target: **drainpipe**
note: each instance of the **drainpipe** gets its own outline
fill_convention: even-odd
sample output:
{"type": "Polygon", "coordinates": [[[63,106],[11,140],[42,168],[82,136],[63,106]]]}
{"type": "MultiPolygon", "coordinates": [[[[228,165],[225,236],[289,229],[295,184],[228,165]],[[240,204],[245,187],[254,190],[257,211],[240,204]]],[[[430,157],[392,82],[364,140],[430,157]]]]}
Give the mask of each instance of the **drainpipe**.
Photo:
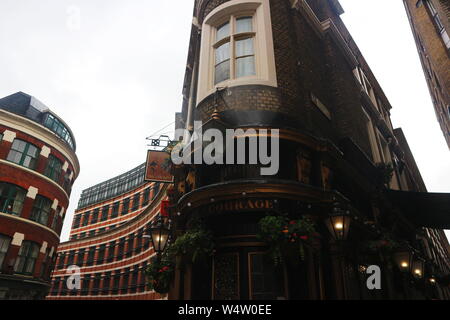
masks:
{"type": "MultiPolygon", "coordinates": [[[[192,71],[190,90],[189,94],[188,111],[187,119],[186,124],[186,128],[191,134],[193,130],[194,118],[194,112],[196,105],[196,93],[198,82],[198,70],[199,66],[198,57],[199,52],[201,43],[201,28],[198,23],[197,17],[194,17],[193,22],[194,27],[196,27],[197,31],[197,41],[195,50],[194,55],[194,63],[192,71]]],[[[187,142],[186,137],[185,137],[184,141],[187,142]]]]}

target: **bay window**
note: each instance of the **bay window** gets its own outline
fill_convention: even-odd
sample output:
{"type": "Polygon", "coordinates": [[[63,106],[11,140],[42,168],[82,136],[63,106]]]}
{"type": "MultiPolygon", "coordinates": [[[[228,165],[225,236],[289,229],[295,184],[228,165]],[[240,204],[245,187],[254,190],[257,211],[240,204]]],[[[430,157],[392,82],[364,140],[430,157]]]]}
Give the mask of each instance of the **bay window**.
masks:
{"type": "Polygon", "coordinates": [[[231,87],[243,85],[264,85],[277,87],[275,62],[269,0],[238,0],[227,2],[217,7],[206,17],[202,26],[202,36],[199,63],[198,98],[196,103],[200,103],[205,98],[215,92],[218,87],[231,87]]]}

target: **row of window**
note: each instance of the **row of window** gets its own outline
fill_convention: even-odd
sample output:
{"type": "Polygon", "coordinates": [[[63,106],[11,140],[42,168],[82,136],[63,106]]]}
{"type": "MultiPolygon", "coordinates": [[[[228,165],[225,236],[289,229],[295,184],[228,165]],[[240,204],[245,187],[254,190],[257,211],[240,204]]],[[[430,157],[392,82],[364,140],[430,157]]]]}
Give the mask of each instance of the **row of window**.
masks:
{"type": "MultiPolygon", "coordinates": [[[[23,241],[18,253],[18,255],[13,265],[11,266],[4,266],[5,260],[7,255],[10,248],[11,243],[12,239],[5,235],[0,234],[0,274],[4,267],[13,267],[14,273],[18,274],[29,275],[33,275],[36,267],[36,263],[39,253],[40,249],[40,245],[38,243],[31,241],[23,241]]],[[[43,261],[40,274],[40,278],[47,280],[49,279],[51,270],[51,259],[46,251],[46,255],[43,261]]]]}
{"type": "MultiPolygon", "coordinates": [[[[17,216],[21,216],[24,203],[27,192],[26,190],[18,186],[8,183],[0,182],[0,212],[17,216]]],[[[47,226],[55,230],[58,225],[58,221],[62,208],[58,206],[50,225],[49,225],[49,221],[51,214],[52,201],[49,199],[40,195],[37,195],[33,202],[33,205],[29,219],[45,226],[47,226]]]]}
{"type": "Polygon", "coordinates": [[[74,250],[60,253],[57,261],[57,270],[65,269],[72,265],[76,265],[80,267],[87,266],[101,265],[107,263],[111,263],[121,261],[124,259],[137,255],[150,248],[150,242],[149,238],[144,238],[144,228],[141,228],[138,232],[111,242],[107,244],[103,244],[99,246],[95,246],[81,249],[77,252],[74,250]]]}
{"type": "Polygon", "coordinates": [[[128,214],[137,210],[141,207],[144,207],[148,205],[150,201],[154,199],[158,193],[160,186],[159,182],[152,187],[147,188],[143,191],[134,195],[135,196],[127,198],[122,201],[115,202],[111,205],[106,205],[101,208],[97,208],[75,216],[73,224],[72,229],[76,229],[100,222],[106,221],[110,219],[118,218],[119,214],[123,216],[128,214]],[[151,200],[150,197],[151,190],[154,190],[153,195],[151,200]],[[132,206],[129,205],[132,201],[132,206]],[[142,203],[140,202],[142,197],[142,203]]]}
{"type": "Polygon", "coordinates": [[[126,173],[90,188],[83,191],[78,204],[78,210],[88,206],[117,196],[128,192],[136,188],[145,183],[144,179],[145,173],[145,164],[143,164],[138,167],[126,173]]]}
{"type": "Polygon", "coordinates": [[[135,266],[135,269],[126,268],[122,270],[115,271],[115,273],[110,272],[106,272],[103,276],[99,274],[94,275],[88,274],[83,276],[81,283],[81,289],[69,290],[66,285],[68,277],[54,279],[50,295],[55,296],[64,296],[68,295],[75,296],[79,295],[84,296],[90,295],[94,296],[99,295],[112,295],[144,292],[149,290],[146,279],[145,271],[147,267],[147,262],[144,262],[141,267],[135,266]]]}
{"type": "Polygon", "coordinates": [[[60,120],[56,118],[51,114],[49,113],[44,123],[44,126],[48,128],[65,141],[70,145],[73,150],[74,148],[74,143],[71,135],[69,131],[63,124],[60,120]]]}
{"type": "MultiPolygon", "coordinates": [[[[40,149],[32,143],[18,139],[14,139],[6,160],[33,170],[36,170],[37,165],[40,153],[40,149]]],[[[71,170],[69,169],[64,173],[62,169],[63,167],[63,162],[54,155],[50,154],[45,168],[43,174],[63,187],[66,191],[70,193],[71,183],[71,170]]],[[[0,137],[0,143],[2,140],[3,134],[0,137]]]]}

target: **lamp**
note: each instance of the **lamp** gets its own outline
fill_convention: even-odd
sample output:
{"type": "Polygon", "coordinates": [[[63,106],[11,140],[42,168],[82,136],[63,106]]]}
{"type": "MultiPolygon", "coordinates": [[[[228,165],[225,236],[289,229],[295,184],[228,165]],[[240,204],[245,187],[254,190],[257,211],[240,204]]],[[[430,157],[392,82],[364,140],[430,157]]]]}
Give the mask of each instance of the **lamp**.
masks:
{"type": "Polygon", "coordinates": [[[415,278],[419,279],[423,278],[424,274],[424,262],[422,259],[418,258],[414,260],[412,264],[412,270],[411,268],[412,273],[415,278]]]}
{"type": "Polygon", "coordinates": [[[164,251],[167,245],[170,235],[170,230],[166,223],[165,224],[161,216],[158,216],[158,217],[151,225],[149,229],[150,233],[150,239],[152,243],[154,249],[158,256],[160,256],[164,251]]]}
{"type": "Polygon", "coordinates": [[[411,270],[412,258],[412,254],[409,248],[403,248],[396,251],[393,256],[396,263],[401,272],[408,272],[411,270]]]}
{"type": "Polygon", "coordinates": [[[348,235],[351,218],[348,212],[343,210],[339,208],[333,208],[334,212],[327,219],[326,217],[325,223],[334,239],[339,241],[342,240],[346,240],[348,235]]]}

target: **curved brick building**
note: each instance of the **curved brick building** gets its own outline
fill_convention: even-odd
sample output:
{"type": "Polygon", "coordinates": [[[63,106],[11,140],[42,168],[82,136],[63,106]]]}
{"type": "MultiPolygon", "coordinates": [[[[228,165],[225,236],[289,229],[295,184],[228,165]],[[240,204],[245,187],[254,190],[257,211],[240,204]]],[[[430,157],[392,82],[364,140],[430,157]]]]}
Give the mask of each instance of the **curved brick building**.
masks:
{"type": "Polygon", "coordinates": [[[133,170],[83,191],[73,221],[70,241],[61,244],[58,249],[58,256],[55,269],[52,277],[52,288],[47,299],[160,299],[159,295],[147,288],[144,274],[149,260],[155,254],[149,240],[143,237],[145,229],[159,212],[161,202],[165,195],[165,186],[158,183],[144,182],[145,165],[141,165],[133,170]],[[81,290],[68,290],[66,283],[68,277],[67,268],[73,264],[81,268],[81,290]]]}
{"type": "Polygon", "coordinates": [[[0,299],[43,299],[47,293],[50,285],[50,273],[56,257],[56,249],[60,241],[60,234],[69,200],[72,186],[80,171],[80,167],[75,151],[76,146],[74,137],[69,127],[47,107],[32,96],[20,92],[0,99],[0,299]]]}

